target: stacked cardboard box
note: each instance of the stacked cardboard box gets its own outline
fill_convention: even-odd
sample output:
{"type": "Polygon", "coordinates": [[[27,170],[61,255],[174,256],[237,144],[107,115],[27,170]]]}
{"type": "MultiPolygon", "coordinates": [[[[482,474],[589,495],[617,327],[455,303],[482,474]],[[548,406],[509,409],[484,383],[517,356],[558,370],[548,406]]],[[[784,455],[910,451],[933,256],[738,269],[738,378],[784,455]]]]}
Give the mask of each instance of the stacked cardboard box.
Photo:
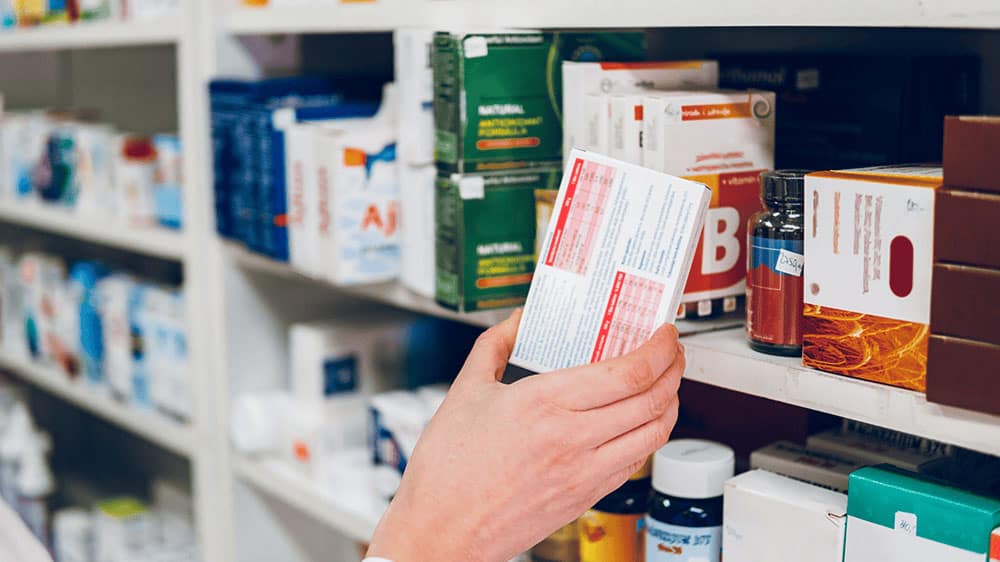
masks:
{"type": "Polygon", "coordinates": [[[454,310],[467,311],[515,306],[524,302],[534,270],[537,222],[535,214],[535,190],[557,190],[562,166],[561,83],[558,70],[561,59],[601,60],[608,58],[633,61],[643,55],[643,36],[636,33],[551,33],[527,30],[509,30],[483,33],[436,33],[432,44],[433,94],[435,137],[434,157],[438,173],[435,191],[435,295],[439,303],[454,310]]]}
{"type": "Polygon", "coordinates": [[[937,192],[935,220],[935,261],[933,277],[930,342],[928,351],[927,396],[931,401],[1000,415],[1000,374],[995,367],[1000,361],[1000,298],[1000,232],[995,228],[1000,212],[1000,117],[948,117],[945,123],[944,146],[944,187],[937,192]]]}

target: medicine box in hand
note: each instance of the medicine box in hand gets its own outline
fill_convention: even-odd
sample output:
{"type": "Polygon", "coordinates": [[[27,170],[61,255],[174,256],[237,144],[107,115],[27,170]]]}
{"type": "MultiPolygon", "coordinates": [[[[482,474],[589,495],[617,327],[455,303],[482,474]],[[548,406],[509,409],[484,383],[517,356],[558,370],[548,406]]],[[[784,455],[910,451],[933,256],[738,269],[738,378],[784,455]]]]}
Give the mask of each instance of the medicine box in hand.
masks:
{"type": "Polygon", "coordinates": [[[576,149],[570,155],[526,303],[511,363],[529,371],[542,372],[610,359],[628,352],[645,342],[658,327],[674,320],[711,196],[708,186],[576,149]]]}

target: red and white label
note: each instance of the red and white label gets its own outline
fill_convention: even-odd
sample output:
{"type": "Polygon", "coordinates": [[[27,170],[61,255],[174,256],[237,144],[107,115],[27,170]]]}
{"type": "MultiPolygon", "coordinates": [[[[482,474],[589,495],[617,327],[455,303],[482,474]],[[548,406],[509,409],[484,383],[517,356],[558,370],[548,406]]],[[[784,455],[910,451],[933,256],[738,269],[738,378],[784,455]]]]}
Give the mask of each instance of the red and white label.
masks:
{"type": "Polygon", "coordinates": [[[616,172],[613,167],[577,159],[574,163],[564,199],[559,211],[553,236],[546,255],[545,265],[579,274],[584,274],[588,267],[611,188],[611,184],[616,172]]]}
{"type": "Polygon", "coordinates": [[[666,287],[663,283],[618,271],[615,277],[592,354],[591,362],[618,357],[637,348],[648,338],[654,327],[654,321],[666,287]]]}

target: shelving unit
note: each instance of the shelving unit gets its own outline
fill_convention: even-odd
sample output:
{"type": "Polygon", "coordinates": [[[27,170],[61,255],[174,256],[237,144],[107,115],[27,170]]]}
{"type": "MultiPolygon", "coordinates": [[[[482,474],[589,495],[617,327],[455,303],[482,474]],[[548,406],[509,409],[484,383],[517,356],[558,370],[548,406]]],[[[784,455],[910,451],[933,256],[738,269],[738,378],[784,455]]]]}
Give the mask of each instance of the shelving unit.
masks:
{"type": "Polygon", "coordinates": [[[180,17],[167,17],[151,21],[129,22],[81,22],[70,25],[49,25],[32,28],[22,28],[11,30],[0,30],[0,52],[57,50],[83,48],[99,48],[166,44],[175,43],[179,39],[181,31],[180,17]]]}
{"type": "Polygon", "coordinates": [[[334,3],[265,8],[233,8],[227,16],[227,31],[237,34],[306,33],[333,33],[367,31],[385,31],[400,27],[441,26],[439,27],[601,28],[798,26],[978,28],[993,29],[1000,26],[1000,12],[991,0],[974,0],[957,3],[944,0],[894,0],[872,4],[863,0],[846,0],[841,2],[799,3],[782,0],[763,0],[750,3],[731,0],[705,3],[649,2],[642,0],[623,0],[610,9],[608,4],[599,0],[551,0],[544,2],[517,0],[497,3],[486,0],[466,0],[459,2],[411,2],[404,0],[383,0],[370,3],[334,3]]]}
{"type": "Polygon", "coordinates": [[[26,382],[79,407],[117,426],[184,457],[191,457],[194,452],[195,443],[192,430],[187,424],[170,418],[157,412],[145,411],[118,401],[86,387],[83,382],[72,382],[66,374],[54,368],[39,365],[26,360],[0,355],[0,370],[14,374],[26,382]]]}
{"type": "Polygon", "coordinates": [[[994,455],[1000,456],[1000,417],[987,415],[929,403],[921,393],[823,372],[803,367],[799,358],[781,358],[755,352],[746,345],[743,330],[725,330],[682,338],[687,350],[687,367],[686,378],[715,386],[856,420],[929,438],[994,455]]]}
{"type": "Polygon", "coordinates": [[[331,530],[344,534],[353,540],[364,542],[369,540],[388,503],[373,497],[362,497],[354,499],[365,504],[351,503],[333,494],[318,490],[315,484],[301,475],[294,472],[287,464],[277,460],[259,460],[240,458],[235,462],[235,472],[240,479],[269,495],[289,505],[328,526],[331,530]]]}
{"type": "Polygon", "coordinates": [[[18,225],[53,234],[70,237],[84,241],[148,256],[180,261],[185,257],[186,240],[181,232],[158,227],[132,228],[120,223],[104,221],[94,218],[78,216],[68,211],[39,204],[22,204],[7,202],[0,202],[0,222],[18,225]]]}

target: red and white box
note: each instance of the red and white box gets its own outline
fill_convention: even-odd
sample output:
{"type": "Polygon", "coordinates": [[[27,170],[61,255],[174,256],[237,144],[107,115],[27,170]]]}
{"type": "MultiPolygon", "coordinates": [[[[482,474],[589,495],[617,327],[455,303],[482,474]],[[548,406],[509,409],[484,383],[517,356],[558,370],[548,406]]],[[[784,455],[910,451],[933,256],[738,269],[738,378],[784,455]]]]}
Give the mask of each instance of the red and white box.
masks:
{"type": "Polygon", "coordinates": [[[528,371],[543,372],[613,358],[639,347],[660,325],[674,321],[712,193],[707,186],[600,155],[574,149],[570,155],[526,303],[511,363],[528,371]]]}

